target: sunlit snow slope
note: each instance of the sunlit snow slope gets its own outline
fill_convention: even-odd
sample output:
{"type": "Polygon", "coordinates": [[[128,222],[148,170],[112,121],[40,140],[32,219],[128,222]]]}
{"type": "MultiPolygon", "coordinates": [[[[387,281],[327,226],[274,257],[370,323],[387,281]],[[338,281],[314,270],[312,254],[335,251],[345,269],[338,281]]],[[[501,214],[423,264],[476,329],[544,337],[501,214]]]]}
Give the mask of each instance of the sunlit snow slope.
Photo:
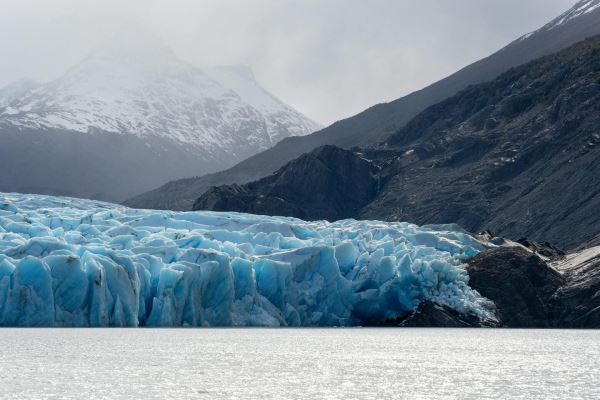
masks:
{"type": "Polygon", "coordinates": [[[431,299],[465,313],[493,319],[492,304],[470,288],[462,262],[485,248],[484,244],[464,233],[447,226],[425,228],[405,223],[389,223],[349,220],[337,222],[306,222],[297,219],[232,213],[200,212],[183,213],[136,210],[101,202],[38,195],[0,194],[0,325],[9,326],[342,326],[380,323],[409,314],[423,299],[431,299]]]}

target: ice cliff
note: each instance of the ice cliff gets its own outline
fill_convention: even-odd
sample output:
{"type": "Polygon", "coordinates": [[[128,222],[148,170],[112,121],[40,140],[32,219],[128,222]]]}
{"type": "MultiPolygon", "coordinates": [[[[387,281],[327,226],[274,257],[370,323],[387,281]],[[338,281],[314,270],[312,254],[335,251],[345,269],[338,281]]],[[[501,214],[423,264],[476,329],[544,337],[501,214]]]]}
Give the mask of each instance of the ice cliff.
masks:
{"type": "Polygon", "coordinates": [[[452,226],[420,227],[407,223],[387,223],[372,221],[306,222],[298,219],[233,213],[199,212],[182,213],[131,209],[103,202],[44,196],[0,193],[0,325],[7,326],[343,326],[375,324],[407,315],[426,299],[446,305],[460,312],[493,319],[493,305],[469,287],[463,261],[486,248],[484,244],[452,226]]]}

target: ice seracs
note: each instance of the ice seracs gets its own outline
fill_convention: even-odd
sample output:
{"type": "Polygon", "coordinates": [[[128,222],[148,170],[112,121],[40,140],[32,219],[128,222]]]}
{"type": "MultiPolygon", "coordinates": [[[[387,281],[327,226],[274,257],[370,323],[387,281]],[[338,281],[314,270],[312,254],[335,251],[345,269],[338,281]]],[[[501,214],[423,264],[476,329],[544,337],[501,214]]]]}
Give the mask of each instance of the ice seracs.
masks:
{"type": "Polygon", "coordinates": [[[407,315],[426,299],[487,319],[494,319],[493,305],[469,287],[463,260],[485,249],[485,244],[452,226],[420,227],[406,223],[386,223],[373,221],[305,222],[297,219],[233,213],[199,212],[180,213],[136,210],[101,202],[33,195],[0,194],[0,325],[7,326],[345,326],[383,323],[407,315]]]}

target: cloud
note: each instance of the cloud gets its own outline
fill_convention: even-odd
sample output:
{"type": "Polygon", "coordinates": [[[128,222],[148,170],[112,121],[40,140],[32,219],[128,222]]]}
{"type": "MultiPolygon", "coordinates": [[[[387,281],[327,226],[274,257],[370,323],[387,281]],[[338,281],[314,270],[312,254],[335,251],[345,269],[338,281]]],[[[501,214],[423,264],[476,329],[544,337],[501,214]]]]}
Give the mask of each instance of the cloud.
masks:
{"type": "Polygon", "coordinates": [[[354,114],[374,104],[392,100],[427,85],[496,50],[521,35],[537,28],[571,6],[575,0],[368,0],[131,0],[127,1],[43,0],[0,0],[0,86],[25,76],[40,80],[53,80],[97,45],[126,25],[140,26],[156,35],[173,48],[180,57],[199,65],[246,64],[252,67],[258,80],[275,95],[321,123],[329,123],[354,114]]]}

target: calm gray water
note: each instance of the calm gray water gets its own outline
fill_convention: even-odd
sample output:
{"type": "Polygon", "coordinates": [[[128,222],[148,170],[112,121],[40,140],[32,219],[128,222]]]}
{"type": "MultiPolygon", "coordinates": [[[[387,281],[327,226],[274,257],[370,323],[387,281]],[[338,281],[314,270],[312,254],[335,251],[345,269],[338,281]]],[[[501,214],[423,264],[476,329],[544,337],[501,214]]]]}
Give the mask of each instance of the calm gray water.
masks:
{"type": "Polygon", "coordinates": [[[600,332],[592,331],[384,329],[180,329],[176,330],[124,329],[3,329],[0,363],[0,399],[87,399],[164,398],[183,399],[278,399],[282,398],[305,399],[325,398],[338,399],[360,399],[405,398],[409,399],[488,398],[600,399],[600,332]]]}

